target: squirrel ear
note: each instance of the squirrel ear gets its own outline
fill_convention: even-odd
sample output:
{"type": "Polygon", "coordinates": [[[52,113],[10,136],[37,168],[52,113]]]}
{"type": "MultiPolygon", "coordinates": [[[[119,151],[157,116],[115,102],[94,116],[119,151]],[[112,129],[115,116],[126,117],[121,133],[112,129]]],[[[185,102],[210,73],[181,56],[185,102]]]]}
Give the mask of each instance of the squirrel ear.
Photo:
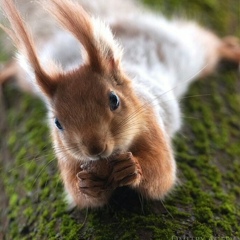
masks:
{"type": "Polygon", "coordinates": [[[93,29],[93,33],[92,42],[93,40],[96,46],[98,56],[99,54],[99,58],[101,61],[101,69],[106,72],[109,73],[113,73],[119,71],[121,66],[122,50],[122,49],[118,43],[114,38],[112,33],[109,27],[103,22],[98,19],[92,18],[90,18],[91,24],[93,29]]]}
{"type": "Polygon", "coordinates": [[[26,25],[15,6],[12,0],[3,0],[2,3],[3,9],[11,25],[11,30],[1,25],[0,26],[12,39],[18,50],[22,53],[24,65],[26,63],[31,66],[32,73],[34,72],[36,79],[37,83],[42,90],[48,97],[52,97],[56,89],[56,82],[51,74],[56,72],[55,70],[56,68],[51,64],[53,67],[49,73],[45,72],[41,65],[37,55],[37,52],[31,35],[28,30],[26,25]]]}
{"type": "Polygon", "coordinates": [[[57,81],[54,81],[50,76],[43,72],[39,73],[35,73],[37,83],[43,92],[47,97],[52,98],[54,95],[56,91],[57,87],[57,81]]]}

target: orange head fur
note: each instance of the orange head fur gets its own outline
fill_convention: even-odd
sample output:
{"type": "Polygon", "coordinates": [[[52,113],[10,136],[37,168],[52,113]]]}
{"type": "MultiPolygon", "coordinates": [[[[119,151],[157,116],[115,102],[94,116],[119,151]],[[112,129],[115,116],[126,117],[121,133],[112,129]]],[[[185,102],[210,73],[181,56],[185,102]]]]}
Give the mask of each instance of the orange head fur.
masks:
{"type": "Polygon", "coordinates": [[[52,130],[55,149],[59,158],[66,158],[66,156],[80,160],[105,158],[117,152],[126,151],[141,130],[140,126],[143,122],[144,111],[135,111],[141,108],[141,104],[136,96],[134,95],[131,83],[124,74],[121,69],[121,51],[115,41],[109,29],[102,23],[92,18],[85,12],[81,6],[70,1],[62,0],[57,0],[45,1],[45,7],[57,20],[79,40],[86,52],[87,57],[84,64],[80,66],[76,69],[68,72],[64,72],[53,64],[53,70],[46,72],[41,65],[39,58],[35,49],[33,41],[25,24],[11,1],[4,0],[4,8],[12,26],[12,30],[7,30],[19,49],[28,59],[35,73],[37,83],[42,91],[47,97],[51,117],[52,117],[50,125],[52,130]]]}
{"type": "Polygon", "coordinates": [[[141,114],[133,115],[136,108],[141,106],[137,99],[133,94],[131,84],[127,78],[123,75],[119,75],[120,78],[116,80],[112,75],[99,73],[94,71],[91,66],[86,65],[66,75],[59,75],[58,80],[58,85],[55,93],[51,101],[52,105],[52,116],[57,119],[57,123],[61,129],[53,128],[54,134],[54,139],[58,141],[55,145],[56,150],[62,152],[60,149],[65,149],[66,153],[77,159],[83,160],[88,158],[92,160],[107,157],[116,152],[123,151],[127,149],[136,135],[140,131],[139,126],[141,119],[141,114]],[[129,114],[132,117],[128,118],[129,114]]]}

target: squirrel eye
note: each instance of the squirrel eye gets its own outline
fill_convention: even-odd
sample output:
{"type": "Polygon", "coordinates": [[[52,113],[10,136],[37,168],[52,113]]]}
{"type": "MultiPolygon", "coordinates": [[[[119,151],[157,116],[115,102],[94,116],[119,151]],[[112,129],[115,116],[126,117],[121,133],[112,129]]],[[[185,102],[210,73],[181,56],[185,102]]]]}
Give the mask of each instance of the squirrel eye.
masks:
{"type": "Polygon", "coordinates": [[[120,104],[120,100],[118,96],[113,92],[110,92],[109,98],[110,104],[110,110],[112,111],[116,110],[119,106],[120,104]]]}
{"type": "Polygon", "coordinates": [[[55,120],[55,125],[56,125],[58,129],[63,130],[63,128],[60,123],[58,119],[56,117],[55,120]]]}

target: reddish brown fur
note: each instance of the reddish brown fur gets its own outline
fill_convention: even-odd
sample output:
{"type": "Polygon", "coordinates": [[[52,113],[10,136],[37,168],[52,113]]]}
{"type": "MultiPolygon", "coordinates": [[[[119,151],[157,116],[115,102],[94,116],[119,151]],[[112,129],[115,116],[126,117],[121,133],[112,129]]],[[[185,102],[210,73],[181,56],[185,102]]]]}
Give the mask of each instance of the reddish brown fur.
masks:
{"type": "Polygon", "coordinates": [[[139,186],[136,186],[137,188],[145,198],[159,199],[164,197],[169,191],[175,183],[176,177],[176,172],[175,165],[170,144],[170,142],[166,140],[166,137],[159,127],[156,121],[154,121],[154,115],[150,112],[148,116],[150,117],[147,122],[151,128],[144,132],[134,141],[132,146],[130,150],[137,159],[142,169],[142,173],[143,177],[142,181],[139,186]]]}
{"type": "MultiPolygon", "coordinates": [[[[159,128],[157,123],[145,118],[141,121],[147,121],[147,124],[151,124],[151,128],[147,129],[133,141],[132,145],[129,150],[133,155],[134,161],[140,165],[140,174],[131,182],[131,186],[141,193],[145,198],[158,199],[164,197],[165,195],[173,185],[175,181],[175,168],[169,143],[166,142],[166,138],[159,128]]],[[[113,171],[114,166],[112,167],[111,162],[116,160],[115,158],[107,160],[100,160],[95,162],[91,162],[90,167],[88,166],[87,171],[90,173],[103,179],[105,184],[99,189],[95,187],[94,192],[100,195],[96,198],[92,198],[81,193],[79,189],[79,180],[76,175],[83,170],[79,166],[82,164],[68,156],[69,158],[67,162],[59,161],[61,172],[66,188],[75,199],[75,201],[79,207],[84,207],[89,206],[94,207],[98,207],[106,204],[114,188],[118,187],[118,185],[112,184],[109,188],[105,188],[113,171]]],[[[154,115],[149,111],[143,114],[147,114],[150,119],[154,119],[154,115]]]]}
{"type": "MultiPolygon", "coordinates": [[[[61,175],[65,188],[68,193],[73,199],[75,204],[78,206],[82,208],[89,207],[99,207],[107,203],[108,200],[112,192],[112,190],[100,191],[100,192],[97,198],[88,197],[87,195],[81,193],[79,185],[79,179],[77,178],[77,174],[82,171],[82,170],[80,166],[81,162],[78,161],[70,156],[66,154],[66,157],[68,157],[68,161],[67,162],[61,161],[58,162],[61,175]]],[[[97,171],[101,173],[101,176],[105,170],[106,173],[106,168],[101,168],[107,165],[105,160],[105,163],[101,165],[102,167],[97,171]]],[[[95,189],[96,192],[99,189],[95,189]]]]}

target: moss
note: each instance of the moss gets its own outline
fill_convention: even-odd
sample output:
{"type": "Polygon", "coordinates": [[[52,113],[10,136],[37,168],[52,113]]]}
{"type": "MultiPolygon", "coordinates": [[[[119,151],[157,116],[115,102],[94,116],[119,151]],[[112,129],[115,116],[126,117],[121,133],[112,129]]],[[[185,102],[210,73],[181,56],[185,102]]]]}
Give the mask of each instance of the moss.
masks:
{"type": "Polygon", "coordinates": [[[212,211],[211,208],[207,207],[204,206],[204,207],[199,208],[195,209],[195,214],[196,220],[197,220],[202,223],[211,223],[213,220],[214,216],[212,211]]]}
{"type": "Polygon", "coordinates": [[[201,224],[196,224],[198,225],[194,226],[193,231],[194,237],[196,238],[211,239],[213,236],[212,230],[210,229],[205,225],[201,224]]]}
{"type": "Polygon", "coordinates": [[[17,205],[18,199],[18,195],[16,194],[12,194],[9,202],[9,205],[13,207],[17,205]]]}
{"type": "MultiPolygon", "coordinates": [[[[164,206],[159,202],[149,202],[143,201],[136,196],[123,191],[110,202],[109,206],[99,210],[79,211],[75,209],[71,212],[67,211],[63,198],[63,190],[54,155],[51,149],[51,143],[45,117],[46,110],[40,101],[9,86],[3,89],[6,102],[6,118],[8,127],[4,133],[4,140],[0,144],[1,150],[6,143],[8,152],[0,155],[0,174],[3,192],[0,196],[5,196],[7,204],[6,211],[0,215],[7,219],[8,225],[5,235],[5,239],[153,239],[174,239],[186,237],[201,237],[208,239],[212,237],[240,237],[240,189],[239,185],[240,179],[240,100],[239,81],[236,75],[237,70],[233,68],[221,68],[219,74],[195,83],[190,89],[188,95],[194,97],[183,99],[182,104],[184,115],[184,128],[176,137],[174,141],[177,162],[179,167],[178,173],[180,182],[171,196],[164,200],[164,206]]],[[[214,29],[221,35],[232,33],[240,34],[240,28],[236,28],[239,14],[238,0],[226,1],[222,0],[184,1],[143,0],[148,4],[170,16],[176,13],[184,13],[188,16],[193,16],[214,29]],[[191,12],[186,11],[191,8],[191,12]]],[[[0,60],[5,59],[0,53],[0,60]]]]}

